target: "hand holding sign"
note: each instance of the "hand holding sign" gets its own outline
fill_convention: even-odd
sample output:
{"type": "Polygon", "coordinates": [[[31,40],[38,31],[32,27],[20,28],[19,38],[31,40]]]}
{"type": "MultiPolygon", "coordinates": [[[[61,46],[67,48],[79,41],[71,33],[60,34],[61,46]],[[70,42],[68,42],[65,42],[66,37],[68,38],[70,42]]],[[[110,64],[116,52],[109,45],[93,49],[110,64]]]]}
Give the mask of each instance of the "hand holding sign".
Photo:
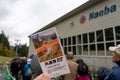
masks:
{"type": "Polygon", "coordinates": [[[51,80],[51,78],[49,74],[42,73],[44,74],[41,74],[37,77],[33,80],[51,80]]]}

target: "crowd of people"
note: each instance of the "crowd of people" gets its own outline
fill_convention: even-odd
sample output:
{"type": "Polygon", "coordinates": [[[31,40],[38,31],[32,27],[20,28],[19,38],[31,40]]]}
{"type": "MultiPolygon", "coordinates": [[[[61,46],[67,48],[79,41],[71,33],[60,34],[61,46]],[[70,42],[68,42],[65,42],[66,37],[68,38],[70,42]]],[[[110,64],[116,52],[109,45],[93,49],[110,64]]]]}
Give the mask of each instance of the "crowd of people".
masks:
{"type": "MultiPolygon", "coordinates": [[[[28,58],[24,57],[18,58],[14,58],[11,62],[10,67],[11,75],[17,79],[15,80],[32,80],[33,75],[34,76],[34,80],[51,80],[50,75],[51,74],[47,74],[43,73],[41,68],[39,64],[38,64],[39,62],[36,55],[32,55],[28,58]],[[32,75],[28,76],[25,73],[27,69],[30,65],[32,71],[32,75]]],[[[91,73],[89,69],[89,66],[85,63],[83,59],[79,58],[81,59],[79,59],[75,61],[77,62],[73,61],[73,54],[72,52],[68,52],[67,55],[67,61],[70,71],[70,73],[68,74],[62,75],[56,78],[56,80],[96,80],[92,78],[90,73],[91,73]]],[[[117,74],[120,74],[120,45],[117,46],[109,47],[109,50],[112,54],[112,61],[117,64],[111,69],[111,70],[104,67],[100,68],[98,71],[98,80],[120,80],[120,76],[117,74]]]]}
{"type": "Polygon", "coordinates": [[[27,58],[26,57],[23,57],[19,58],[14,58],[11,62],[10,67],[10,71],[12,76],[15,77],[16,80],[20,80],[19,79],[22,75],[22,80],[27,80],[24,78],[26,78],[24,74],[25,70],[24,72],[24,68],[27,63],[27,58]]]}
{"type": "MultiPolygon", "coordinates": [[[[70,51],[70,53],[68,53],[67,58],[68,65],[70,69],[70,73],[68,74],[63,75],[57,78],[59,79],[56,80],[94,80],[89,73],[90,72],[89,69],[88,65],[85,63],[84,62],[82,59],[78,59],[75,63],[72,59],[73,57],[73,55],[70,51]]],[[[102,67],[99,69],[97,74],[99,74],[98,77],[98,79],[96,80],[120,80],[120,75],[119,77],[120,71],[120,45],[116,46],[113,46],[109,47],[109,51],[111,52],[112,58],[112,62],[116,64],[112,69],[107,69],[109,68],[102,67]]],[[[50,75],[48,74],[44,74],[44,73],[40,75],[36,78],[34,79],[37,80],[51,80],[50,77],[50,75]]]]}
{"type": "Polygon", "coordinates": [[[11,60],[13,61],[11,61],[9,66],[10,68],[10,72],[13,77],[17,80],[32,80],[32,77],[35,77],[42,73],[42,70],[39,64],[37,63],[39,63],[37,59],[37,56],[35,55],[31,55],[29,58],[25,57],[15,58],[11,60]]]}

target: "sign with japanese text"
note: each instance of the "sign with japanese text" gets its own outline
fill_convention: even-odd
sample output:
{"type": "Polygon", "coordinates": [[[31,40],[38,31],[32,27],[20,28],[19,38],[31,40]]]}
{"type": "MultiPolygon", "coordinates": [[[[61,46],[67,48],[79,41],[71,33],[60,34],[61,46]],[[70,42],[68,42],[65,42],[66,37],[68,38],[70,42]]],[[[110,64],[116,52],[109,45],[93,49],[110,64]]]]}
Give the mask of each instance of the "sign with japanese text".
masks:
{"type": "Polygon", "coordinates": [[[70,73],[67,63],[66,58],[61,45],[56,29],[57,28],[51,28],[46,30],[32,35],[31,38],[34,45],[35,49],[37,55],[41,66],[44,73],[48,73],[49,74],[53,77],[55,77],[69,73],[70,73]]]}

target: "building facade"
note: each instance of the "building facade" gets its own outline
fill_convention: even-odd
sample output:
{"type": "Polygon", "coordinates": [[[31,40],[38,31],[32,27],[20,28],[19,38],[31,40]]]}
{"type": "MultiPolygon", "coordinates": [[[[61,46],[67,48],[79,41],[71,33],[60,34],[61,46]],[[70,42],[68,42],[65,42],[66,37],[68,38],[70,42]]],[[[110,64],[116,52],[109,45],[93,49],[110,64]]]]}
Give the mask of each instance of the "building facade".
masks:
{"type": "Polygon", "coordinates": [[[65,53],[65,55],[68,51],[72,51],[73,52],[75,56],[74,57],[75,60],[79,58],[82,58],[87,64],[91,66],[91,68],[96,70],[97,69],[102,66],[104,66],[110,68],[114,65],[111,60],[111,55],[107,48],[110,46],[115,46],[119,44],[120,44],[120,0],[91,0],[89,1],[63,16],[51,23],[41,29],[35,32],[39,32],[47,29],[52,27],[56,27],[58,33],[60,38],[63,49],[65,53]]]}

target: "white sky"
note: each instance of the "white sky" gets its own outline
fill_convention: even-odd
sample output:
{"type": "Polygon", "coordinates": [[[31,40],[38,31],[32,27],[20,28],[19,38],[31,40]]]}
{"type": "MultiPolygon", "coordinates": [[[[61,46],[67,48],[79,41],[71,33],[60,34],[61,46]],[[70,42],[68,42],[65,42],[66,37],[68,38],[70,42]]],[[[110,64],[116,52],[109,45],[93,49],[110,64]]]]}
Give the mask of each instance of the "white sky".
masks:
{"type": "Polygon", "coordinates": [[[0,0],[0,34],[2,30],[6,33],[5,34],[9,36],[9,40],[11,45],[14,45],[16,43],[15,40],[20,40],[21,45],[22,44],[26,44],[26,42],[29,46],[29,40],[28,36],[34,32],[40,29],[50,23],[57,19],[63,15],[74,9],[89,0],[0,0]]]}

